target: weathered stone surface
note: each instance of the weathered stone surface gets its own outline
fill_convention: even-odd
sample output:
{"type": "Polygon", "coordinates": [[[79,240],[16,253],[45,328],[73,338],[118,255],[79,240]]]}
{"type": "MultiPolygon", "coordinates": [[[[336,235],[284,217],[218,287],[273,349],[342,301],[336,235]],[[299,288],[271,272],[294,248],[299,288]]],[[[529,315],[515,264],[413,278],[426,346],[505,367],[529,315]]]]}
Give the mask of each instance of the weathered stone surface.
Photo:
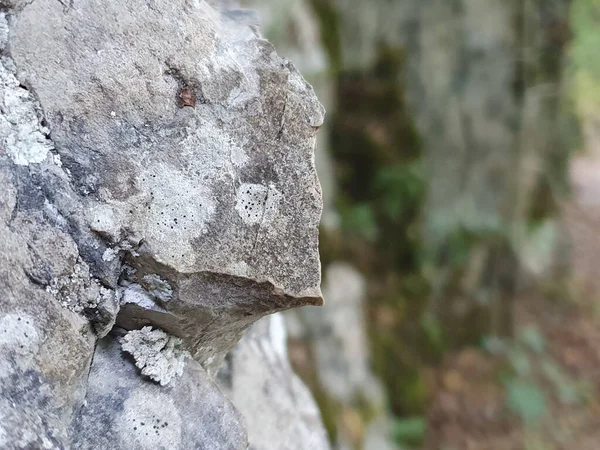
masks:
{"type": "Polygon", "coordinates": [[[287,359],[285,322],[280,314],[275,314],[256,323],[227,357],[226,362],[218,377],[219,382],[236,407],[244,416],[247,426],[250,450],[326,450],[330,448],[317,406],[308,389],[293,371],[287,359]]]}
{"type": "Polygon", "coordinates": [[[77,251],[74,242],[53,220],[52,210],[42,201],[36,205],[36,186],[22,169],[14,166],[5,154],[0,154],[0,268],[0,449],[36,448],[43,449],[65,448],[67,440],[66,429],[75,406],[82,401],[85,393],[85,381],[93,351],[94,333],[84,317],[63,307],[42,282],[72,271],[77,263],[77,251]],[[25,202],[20,194],[24,191],[33,192],[25,202]]]}
{"type": "Polygon", "coordinates": [[[221,449],[242,450],[247,448],[246,435],[240,415],[198,363],[188,358],[181,377],[174,378],[168,386],[162,386],[139,376],[137,368],[122,351],[116,337],[111,335],[99,342],[90,371],[85,405],[79,411],[71,427],[72,449],[85,450],[150,449],[154,450],[221,449]]]}
{"type": "Polygon", "coordinates": [[[203,1],[171,0],[84,0],[73,2],[39,0],[0,2],[0,266],[0,447],[8,449],[246,448],[240,418],[198,362],[212,371],[249,325],[268,313],[321,302],[317,239],[322,196],[314,168],[313,146],[324,113],[312,90],[290,63],[278,57],[270,44],[259,36],[246,16],[213,9],[203,1]],[[129,429],[132,422],[156,413],[170,417],[170,429],[129,429]],[[148,336],[135,330],[123,343],[125,354],[110,332],[116,323],[127,331],[152,326],[148,336]],[[193,357],[182,367],[176,338],[193,357]],[[149,347],[164,343],[157,353],[147,351],[149,347]]]}
{"type": "MultiPolygon", "coordinates": [[[[256,8],[263,34],[276,46],[279,54],[291,61],[313,87],[319,99],[328,111],[333,110],[336,86],[335,77],[336,71],[331,69],[331,62],[328,57],[320,31],[318,18],[313,10],[311,0],[295,0],[291,1],[267,0],[252,0],[252,7],[256,8]]],[[[321,221],[321,227],[334,228],[338,226],[339,219],[334,205],[335,195],[335,186],[333,169],[329,152],[329,138],[328,125],[326,121],[317,136],[317,145],[315,151],[316,166],[323,193],[323,211],[321,221]]]]}
{"type": "MultiPolygon", "coordinates": [[[[72,189],[67,196],[63,187],[52,193],[51,203],[76,226],[75,238],[92,273],[110,287],[116,284],[122,259],[132,268],[124,278],[139,286],[145,276],[158,276],[173,290],[170,302],[155,298],[151,320],[136,307],[123,306],[120,325],[153,323],[184,339],[202,362],[229,348],[238,339],[243,328],[267,312],[321,302],[316,232],[322,203],[312,155],[316,131],[323,121],[323,110],[310,88],[291,65],[278,57],[270,44],[253,33],[251,28],[215,11],[203,2],[139,1],[105,3],[95,0],[81,1],[67,7],[56,1],[38,0],[26,6],[10,23],[10,47],[19,81],[30,89],[40,101],[63,172],[52,174],[72,189]],[[214,343],[215,333],[229,338],[214,343]],[[189,97],[183,105],[182,93],[189,97]]],[[[23,165],[41,160],[44,147],[28,158],[20,153],[12,159],[23,165]]],[[[52,188],[49,173],[39,173],[43,183],[52,188]]]]}

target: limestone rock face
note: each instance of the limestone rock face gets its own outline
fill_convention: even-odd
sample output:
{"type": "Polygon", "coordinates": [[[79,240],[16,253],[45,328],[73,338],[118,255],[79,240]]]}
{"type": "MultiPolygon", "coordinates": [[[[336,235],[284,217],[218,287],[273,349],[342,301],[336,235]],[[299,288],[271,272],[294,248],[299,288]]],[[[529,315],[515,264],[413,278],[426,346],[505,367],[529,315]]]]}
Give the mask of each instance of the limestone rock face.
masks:
{"type": "Polygon", "coordinates": [[[165,387],[148,380],[142,380],[115,338],[111,336],[101,341],[95,353],[89,376],[86,403],[79,411],[71,427],[73,449],[89,450],[152,449],[176,450],[199,449],[245,449],[247,444],[242,417],[222,394],[203,368],[197,362],[188,359],[182,376],[165,387]]]}
{"type": "Polygon", "coordinates": [[[201,0],[80,0],[74,1],[0,1],[0,311],[0,449],[246,448],[246,440],[241,417],[215,386],[210,376],[247,327],[266,314],[299,306],[321,303],[319,258],[317,246],[321,193],[314,165],[314,142],[325,113],[310,87],[289,62],[280,58],[242,13],[216,8],[201,0]],[[170,427],[133,430],[130,425],[157,412],[169,416],[170,427]],[[133,334],[117,343],[127,331],[151,327],[146,336],[133,334]],[[159,353],[148,354],[145,349],[163,343],[159,353]]]}
{"type": "Polygon", "coordinates": [[[308,389],[293,371],[289,363],[287,353],[287,339],[284,319],[279,313],[255,323],[233,351],[227,356],[226,361],[218,376],[219,385],[246,419],[250,449],[257,450],[330,450],[325,429],[322,424],[319,410],[308,389]]]}
{"type": "MultiPolygon", "coordinates": [[[[60,179],[71,188],[68,197],[60,187],[48,200],[79,229],[77,239],[93,271],[108,285],[116,284],[120,259],[132,268],[125,277],[136,286],[148,275],[161,277],[174,293],[168,302],[155,298],[150,318],[135,307],[124,306],[121,324],[129,328],[135,320],[157,324],[194,345],[197,359],[204,361],[238,340],[241,329],[267,312],[320,302],[317,229],[321,208],[321,196],[313,161],[313,148],[317,128],[323,123],[323,110],[309,86],[291,65],[277,56],[272,46],[249,28],[216,11],[203,2],[141,1],[120,2],[82,1],[67,7],[56,1],[42,0],[31,3],[10,21],[10,49],[18,80],[33,92],[42,106],[56,152],[62,163],[60,179]],[[228,335],[219,346],[212,343],[215,333],[228,335]],[[205,327],[189,327],[190,320],[205,327]]],[[[41,159],[39,150],[30,162],[41,159]]]]}

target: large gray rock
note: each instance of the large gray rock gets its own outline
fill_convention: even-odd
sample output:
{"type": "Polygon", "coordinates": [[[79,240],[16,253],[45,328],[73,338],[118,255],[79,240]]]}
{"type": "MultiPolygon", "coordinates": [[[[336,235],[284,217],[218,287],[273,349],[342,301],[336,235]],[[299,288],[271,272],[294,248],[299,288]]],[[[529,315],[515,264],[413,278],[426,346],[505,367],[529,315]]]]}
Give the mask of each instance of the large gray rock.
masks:
{"type": "Polygon", "coordinates": [[[247,327],[266,314],[308,304],[321,304],[320,271],[317,243],[321,195],[314,164],[315,135],[323,120],[323,110],[312,90],[290,63],[278,57],[270,44],[259,36],[244,14],[214,9],[203,1],[171,0],[79,0],[75,2],[39,1],[0,1],[0,110],[0,438],[1,449],[245,448],[243,423],[209,376],[247,327]],[[151,439],[124,423],[153,414],[154,410],[169,415],[176,426],[151,439]],[[127,335],[120,351],[111,332],[116,322],[122,331],[152,327],[127,335]]]}
{"type": "Polygon", "coordinates": [[[154,449],[158,450],[217,449],[246,449],[247,443],[243,421],[231,403],[222,394],[203,368],[195,361],[187,359],[182,376],[174,379],[168,386],[162,386],[151,381],[140,377],[135,367],[121,350],[117,338],[111,336],[100,341],[90,371],[85,405],[79,411],[71,427],[73,449],[84,450],[154,449]]]}
{"type": "Polygon", "coordinates": [[[308,389],[293,371],[289,363],[286,350],[287,336],[283,317],[278,313],[256,323],[227,357],[218,377],[220,384],[240,412],[244,415],[248,430],[249,450],[326,450],[330,448],[319,410],[308,389]]]}
{"type": "Polygon", "coordinates": [[[122,326],[153,322],[193,345],[196,358],[203,361],[234,345],[243,328],[267,312],[321,302],[317,234],[322,200],[313,161],[313,148],[317,128],[323,123],[323,111],[311,89],[291,65],[278,57],[270,44],[253,33],[252,29],[218,13],[203,2],[141,1],[123,2],[80,1],[67,7],[53,0],[40,0],[27,5],[10,24],[10,47],[20,82],[32,90],[41,103],[62,168],[62,177],[73,189],[67,198],[61,190],[50,199],[57,209],[77,222],[79,246],[86,246],[83,256],[92,262],[92,269],[110,285],[115,283],[122,258],[134,269],[126,273],[128,281],[138,286],[146,275],[159,276],[173,291],[169,302],[157,298],[155,308],[123,307],[122,326]],[[93,240],[100,238],[103,244],[95,248],[93,240]],[[148,316],[138,309],[153,309],[148,316]]]}
{"type": "MultiPolygon", "coordinates": [[[[14,165],[6,153],[6,149],[3,145],[0,157],[0,425],[0,449],[24,448],[47,449],[64,448],[67,441],[66,430],[75,407],[82,402],[85,394],[85,382],[94,346],[95,337],[92,328],[84,317],[64,307],[61,303],[77,290],[83,303],[93,303],[98,301],[99,289],[80,289],[82,284],[94,285],[94,280],[82,273],[79,282],[63,286],[55,294],[48,289],[50,280],[61,279],[64,275],[74,272],[78,262],[77,246],[69,234],[61,228],[62,219],[47,202],[25,168],[14,165]]],[[[5,115],[1,116],[3,140],[9,138],[5,127],[15,116],[10,113],[15,110],[36,115],[27,92],[5,79],[0,88],[0,101],[5,115]]],[[[38,137],[31,129],[23,132],[23,136],[37,141],[38,137]]],[[[31,150],[34,145],[23,146],[31,150]]]]}

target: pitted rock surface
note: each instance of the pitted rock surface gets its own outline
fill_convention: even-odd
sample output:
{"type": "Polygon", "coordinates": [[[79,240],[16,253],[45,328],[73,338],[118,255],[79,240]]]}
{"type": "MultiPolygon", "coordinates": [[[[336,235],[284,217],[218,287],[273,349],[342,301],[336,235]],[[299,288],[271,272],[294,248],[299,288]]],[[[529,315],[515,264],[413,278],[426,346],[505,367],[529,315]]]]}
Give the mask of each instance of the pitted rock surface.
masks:
{"type": "MultiPolygon", "coordinates": [[[[299,306],[321,303],[318,228],[322,196],[314,165],[315,136],[325,113],[310,87],[290,63],[278,57],[273,47],[259,35],[252,16],[198,0],[32,0],[0,1],[0,363],[0,448],[68,449],[247,448],[243,420],[210,379],[225,354],[237,343],[245,329],[266,314],[299,306]],[[169,343],[181,342],[181,353],[168,345],[140,370],[116,342],[117,336],[148,326],[169,343]],[[147,429],[132,424],[167,415],[172,426],[147,429]]],[[[127,346],[133,356],[143,355],[135,338],[127,346]]]]}
{"type": "Polygon", "coordinates": [[[9,45],[17,79],[39,103],[41,129],[33,137],[37,142],[48,128],[51,141],[30,159],[30,172],[36,172],[52,206],[69,222],[82,257],[94,276],[114,288],[119,276],[139,285],[148,274],[160,277],[173,289],[169,303],[160,300],[150,313],[139,312],[140,305],[125,304],[116,322],[127,328],[154,324],[181,338],[199,362],[217,359],[238,340],[244,327],[266,313],[303,305],[321,303],[317,229],[321,210],[321,194],[314,165],[313,149],[316,133],[323,120],[323,110],[310,87],[289,62],[278,57],[273,47],[251,28],[202,2],[81,0],[67,6],[53,0],[36,0],[9,17],[9,45]],[[49,147],[59,162],[50,171],[35,167],[49,147]],[[124,260],[131,269],[124,278],[120,271],[124,260]],[[219,342],[211,338],[217,333],[227,337],[219,342]],[[181,102],[182,93],[197,100],[181,102]],[[199,295],[199,285],[208,290],[199,295]],[[190,319],[201,326],[189,326],[190,319]],[[252,295],[244,295],[249,285],[252,295]]]}

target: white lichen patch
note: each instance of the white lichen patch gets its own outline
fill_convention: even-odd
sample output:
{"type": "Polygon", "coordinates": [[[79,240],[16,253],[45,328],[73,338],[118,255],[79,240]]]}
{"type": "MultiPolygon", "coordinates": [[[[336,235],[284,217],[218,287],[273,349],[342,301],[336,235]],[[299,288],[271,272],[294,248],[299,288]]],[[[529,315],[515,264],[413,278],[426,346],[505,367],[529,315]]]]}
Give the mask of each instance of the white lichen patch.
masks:
{"type": "Polygon", "coordinates": [[[27,314],[10,313],[3,316],[0,320],[0,379],[11,375],[16,367],[10,362],[12,361],[22,370],[26,370],[33,358],[38,353],[42,338],[41,333],[37,328],[35,319],[31,316],[27,314]]]}
{"type": "Polygon", "coordinates": [[[242,277],[246,277],[248,276],[250,272],[250,268],[248,264],[246,262],[242,261],[238,261],[231,264],[227,267],[227,273],[238,276],[242,277]]]}
{"type": "Polygon", "coordinates": [[[173,292],[172,288],[168,282],[162,279],[158,275],[152,274],[143,276],[142,283],[148,293],[153,297],[158,300],[163,302],[167,302],[171,300],[173,296],[173,292]]]}
{"type": "Polygon", "coordinates": [[[121,305],[131,304],[135,304],[145,309],[156,309],[157,305],[146,290],[140,285],[135,283],[132,283],[119,288],[120,302],[121,305]]]}
{"type": "MultiPolygon", "coordinates": [[[[8,154],[16,165],[28,165],[32,163],[41,163],[46,157],[49,151],[54,148],[52,142],[48,137],[50,132],[48,128],[41,125],[41,110],[34,96],[26,88],[22,87],[17,79],[8,66],[13,65],[4,58],[0,65],[0,138],[1,146],[8,154]]],[[[0,22],[5,22],[4,15],[0,22]]]]}
{"type": "Polygon", "coordinates": [[[206,171],[225,168],[232,170],[242,167],[248,162],[249,158],[238,141],[240,137],[234,138],[228,133],[224,132],[223,129],[208,121],[198,118],[197,122],[191,124],[187,131],[187,135],[180,143],[180,151],[191,159],[193,158],[195,165],[206,171]],[[200,153],[198,149],[204,150],[200,153]]]}
{"type": "Polygon", "coordinates": [[[216,201],[212,189],[193,178],[186,176],[180,172],[163,168],[143,172],[138,180],[147,196],[144,217],[140,221],[140,226],[145,228],[144,234],[147,241],[152,243],[153,247],[157,253],[157,258],[163,262],[181,267],[193,264],[195,260],[195,255],[190,243],[193,238],[207,233],[216,210],[216,201]]]}
{"type": "Polygon", "coordinates": [[[272,185],[267,186],[259,184],[254,184],[244,183],[238,188],[235,209],[246,225],[267,224],[277,216],[279,209],[279,204],[282,197],[281,193],[272,185]]]}
{"type": "Polygon", "coordinates": [[[114,260],[118,254],[118,250],[116,249],[111,248],[107,248],[103,253],[102,257],[103,261],[110,262],[114,260]]]}
{"type": "Polygon", "coordinates": [[[90,275],[89,268],[85,262],[79,260],[75,265],[71,273],[52,279],[48,286],[46,287],[46,291],[52,295],[60,302],[62,306],[72,311],[79,313],[86,309],[95,308],[101,303],[113,295],[113,291],[100,285],[100,283],[90,275]]]}
{"type": "Polygon", "coordinates": [[[267,198],[265,202],[264,208],[263,223],[267,224],[271,222],[278,215],[279,211],[279,205],[281,200],[283,196],[273,185],[269,185],[268,193],[267,198]]]}
{"type": "Polygon", "coordinates": [[[123,220],[123,214],[121,209],[112,205],[106,204],[99,204],[93,206],[86,211],[86,217],[91,229],[95,231],[109,236],[113,240],[118,240],[123,220]]]}
{"type": "Polygon", "coordinates": [[[170,383],[174,377],[183,375],[183,371],[186,353],[178,349],[181,340],[169,335],[163,331],[146,326],[139,330],[133,330],[127,333],[121,340],[122,350],[131,354],[134,358],[136,366],[141,369],[141,373],[162,385],[166,385],[170,383]]]}

